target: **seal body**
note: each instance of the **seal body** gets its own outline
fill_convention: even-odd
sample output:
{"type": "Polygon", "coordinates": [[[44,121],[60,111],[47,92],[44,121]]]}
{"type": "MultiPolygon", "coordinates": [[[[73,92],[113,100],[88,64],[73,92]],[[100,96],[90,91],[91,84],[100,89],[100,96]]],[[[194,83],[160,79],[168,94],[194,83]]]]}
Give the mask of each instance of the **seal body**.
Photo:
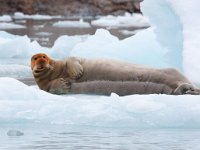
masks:
{"type": "Polygon", "coordinates": [[[69,91],[72,93],[85,93],[89,93],[93,94],[110,93],[114,90],[120,95],[137,94],[151,94],[155,93],[174,94],[200,94],[199,89],[195,88],[188,79],[176,70],[169,68],[165,69],[161,69],[151,68],[140,65],[132,64],[125,62],[113,60],[103,59],[89,59],[74,57],[69,57],[61,61],[57,61],[50,59],[47,55],[43,54],[37,54],[32,57],[31,62],[32,71],[36,81],[39,87],[43,90],[53,93],[60,94],[69,93],[69,91]],[[119,92],[122,89],[127,89],[128,92],[124,94],[119,92]],[[91,89],[95,89],[95,91],[91,89]]]}
{"type": "Polygon", "coordinates": [[[126,62],[113,60],[103,59],[91,59],[77,58],[83,68],[83,74],[76,82],[90,81],[97,80],[121,81],[136,81],[139,83],[147,82],[148,83],[155,83],[157,85],[161,84],[169,87],[173,90],[172,94],[178,95],[183,94],[200,94],[200,90],[193,86],[191,82],[183,75],[178,71],[176,69],[170,68],[166,68],[162,69],[152,68],[140,65],[128,63],[126,62]]]}
{"type": "Polygon", "coordinates": [[[83,70],[83,75],[76,81],[78,82],[96,80],[100,80],[121,81],[130,81],[149,82],[165,84],[173,88],[175,88],[181,84],[184,83],[192,84],[189,80],[176,70],[171,68],[161,69],[157,69],[139,65],[129,63],[120,61],[103,59],[82,59],[78,58],[81,60],[80,63],[82,65],[84,72],[83,70]]]}

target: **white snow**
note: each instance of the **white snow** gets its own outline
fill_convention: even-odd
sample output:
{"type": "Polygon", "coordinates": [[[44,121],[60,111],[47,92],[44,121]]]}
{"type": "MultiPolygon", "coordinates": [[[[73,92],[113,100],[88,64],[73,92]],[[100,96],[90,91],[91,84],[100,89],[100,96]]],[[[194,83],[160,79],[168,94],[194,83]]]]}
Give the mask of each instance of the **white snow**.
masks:
{"type": "Polygon", "coordinates": [[[24,123],[29,122],[56,124],[81,125],[100,126],[141,128],[146,127],[186,127],[200,127],[200,122],[199,118],[200,112],[200,105],[199,96],[178,96],[156,95],[136,95],[120,97],[113,93],[110,97],[100,96],[77,96],[73,95],[59,96],[54,95],[44,92],[33,87],[30,87],[12,78],[0,78],[0,122],[19,122],[23,121],[24,123]]]}
{"type": "Polygon", "coordinates": [[[0,30],[5,29],[17,29],[26,28],[26,26],[13,23],[6,23],[2,22],[4,23],[0,23],[0,30]]]}
{"type": "Polygon", "coordinates": [[[148,19],[140,14],[133,14],[125,13],[125,15],[123,16],[114,16],[110,15],[102,17],[98,18],[100,19],[94,20],[90,23],[94,26],[102,27],[115,28],[133,27],[148,27],[150,26],[149,21],[148,19]]]}
{"type": "Polygon", "coordinates": [[[1,16],[0,17],[0,22],[8,22],[12,21],[12,18],[8,15],[3,15],[1,16]]]}
{"type": "Polygon", "coordinates": [[[54,27],[67,28],[90,28],[90,24],[89,23],[84,21],[81,19],[78,21],[59,21],[53,24],[54,27]]]}
{"type": "Polygon", "coordinates": [[[42,15],[38,14],[32,15],[27,15],[23,13],[19,12],[18,12],[14,13],[14,14],[13,18],[18,19],[26,19],[41,20],[50,20],[56,18],[61,18],[61,16],[56,16],[42,15]]]}

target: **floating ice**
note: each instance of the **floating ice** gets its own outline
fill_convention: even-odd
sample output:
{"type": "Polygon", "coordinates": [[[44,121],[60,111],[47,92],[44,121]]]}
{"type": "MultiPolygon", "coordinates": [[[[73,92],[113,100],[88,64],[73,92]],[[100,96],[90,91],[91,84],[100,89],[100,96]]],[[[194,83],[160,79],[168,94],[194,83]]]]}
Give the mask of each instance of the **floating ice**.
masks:
{"type": "Polygon", "coordinates": [[[41,20],[50,20],[54,18],[61,18],[61,16],[56,16],[42,15],[38,14],[32,15],[25,15],[25,14],[20,12],[16,12],[16,14],[15,12],[13,17],[16,19],[26,19],[41,20]]]}
{"type": "MultiPolygon", "coordinates": [[[[153,32],[155,36],[155,41],[162,47],[166,49],[166,53],[165,57],[167,62],[168,63],[177,69],[183,72],[182,67],[182,53],[183,47],[182,45],[183,41],[182,30],[182,26],[180,22],[179,17],[174,13],[168,0],[146,0],[141,3],[141,7],[144,14],[144,16],[146,16],[149,18],[151,25],[154,28],[153,32]]],[[[149,49],[152,50],[153,46],[149,49]]],[[[146,40],[145,36],[144,37],[146,40]]]]}
{"type": "Polygon", "coordinates": [[[26,26],[12,23],[0,23],[0,29],[17,29],[26,28],[26,26]]]}
{"type": "Polygon", "coordinates": [[[152,28],[140,32],[134,36],[128,38],[120,41],[118,38],[110,34],[107,30],[101,29],[97,30],[95,34],[96,35],[91,36],[85,41],[76,45],[72,50],[70,54],[72,56],[80,56],[90,58],[106,58],[119,59],[127,61],[133,63],[143,64],[145,65],[157,67],[167,67],[171,66],[167,63],[165,56],[167,50],[163,47],[157,42],[155,33],[154,33],[152,28]]]}
{"type": "Polygon", "coordinates": [[[73,48],[80,43],[84,42],[87,38],[89,36],[83,35],[85,36],[69,36],[65,35],[60,37],[56,40],[54,45],[51,50],[51,54],[50,55],[54,58],[58,58],[62,59],[69,55],[73,48]]]}
{"type": "Polygon", "coordinates": [[[0,22],[8,22],[12,21],[12,18],[8,15],[2,15],[4,16],[0,16],[0,22]]]}
{"type": "Polygon", "coordinates": [[[166,47],[167,51],[168,51],[166,57],[171,64],[178,69],[183,70],[187,77],[189,77],[191,81],[200,85],[199,76],[200,72],[199,61],[200,54],[199,49],[200,45],[199,40],[200,42],[200,37],[198,33],[200,24],[199,17],[200,19],[199,5],[200,7],[200,1],[196,0],[185,2],[178,0],[168,0],[164,1],[158,0],[150,0],[142,2],[142,7],[144,14],[149,17],[152,25],[157,26],[154,30],[155,34],[156,34],[157,40],[162,46],[166,47]],[[159,16],[158,14],[159,11],[159,16]]]}
{"type": "Polygon", "coordinates": [[[6,77],[6,76],[8,77],[21,78],[32,76],[31,70],[29,66],[20,65],[16,64],[3,64],[5,65],[0,64],[0,77],[6,77]]]}
{"type": "Polygon", "coordinates": [[[25,134],[23,132],[16,130],[9,130],[7,133],[8,136],[23,136],[25,134]]]}
{"type": "Polygon", "coordinates": [[[121,33],[124,35],[134,35],[139,32],[145,30],[143,29],[140,29],[136,30],[132,30],[134,31],[128,30],[120,30],[120,34],[121,33]]]}
{"type": "Polygon", "coordinates": [[[148,19],[140,14],[132,14],[132,15],[128,13],[124,13],[126,14],[123,16],[114,16],[110,15],[108,16],[102,17],[99,19],[93,21],[90,23],[94,26],[107,27],[111,28],[115,28],[132,27],[149,27],[150,25],[148,19]]]}
{"type": "Polygon", "coordinates": [[[54,27],[67,28],[90,28],[90,24],[88,22],[84,22],[82,19],[78,21],[59,21],[53,24],[54,27]]]}
{"type": "Polygon", "coordinates": [[[199,77],[200,73],[200,68],[199,64],[200,52],[199,47],[200,49],[200,33],[199,35],[200,29],[200,10],[199,12],[200,1],[198,0],[194,0],[182,3],[184,2],[180,0],[169,0],[170,5],[171,3],[172,8],[179,17],[180,20],[182,24],[183,44],[183,50],[182,54],[183,58],[183,68],[186,75],[191,78],[192,81],[199,84],[200,86],[200,81],[199,77]]]}
{"type": "Polygon", "coordinates": [[[35,34],[38,36],[47,36],[47,37],[52,35],[54,33],[46,32],[39,32],[35,34]]]}
{"type": "Polygon", "coordinates": [[[200,116],[200,96],[180,96],[158,95],[135,95],[120,97],[113,93],[110,97],[103,96],[73,95],[59,96],[50,94],[33,87],[30,87],[12,78],[0,78],[0,122],[25,122],[33,122],[51,124],[82,125],[116,127],[147,128],[151,127],[155,128],[161,127],[176,128],[183,127],[187,128],[191,127],[198,128],[200,125],[199,114],[200,116]]]}
{"type": "Polygon", "coordinates": [[[135,36],[130,37],[124,40],[120,40],[116,37],[112,35],[105,29],[100,29],[96,31],[95,35],[89,36],[62,36],[56,40],[54,46],[50,49],[40,46],[36,41],[32,42],[25,36],[12,36],[12,38],[8,38],[6,34],[0,36],[5,42],[0,44],[0,51],[2,51],[1,58],[12,58],[16,57],[18,58],[22,57],[29,58],[35,53],[40,52],[44,52],[55,58],[63,58],[67,56],[75,56],[103,58],[109,58],[125,60],[134,63],[138,63],[152,66],[157,67],[169,67],[170,65],[167,61],[166,57],[167,49],[161,45],[157,42],[155,33],[154,33],[152,27],[146,30],[139,33],[135,36]],[[6,50],[5,52],[2,50],[6,50]]]}
{"type": "Polygon", "coordinates": [[[31,42],[31,40],[26,36],[19,36],[13,35],[3,31],[0,31],[0,53],[1,51],[0,57],[1,59],[10,58],[29,58],[34,54],[40,52],[44,52],[48,54],[48,48],[44,48],[39,45],[36,41],[31,42]]]}
{"type": "Polygon", "coordinates": [[[35,25],[33,28],[36,30],[38,30],[42,28],[44,28],[45,25],[35,25]]]}

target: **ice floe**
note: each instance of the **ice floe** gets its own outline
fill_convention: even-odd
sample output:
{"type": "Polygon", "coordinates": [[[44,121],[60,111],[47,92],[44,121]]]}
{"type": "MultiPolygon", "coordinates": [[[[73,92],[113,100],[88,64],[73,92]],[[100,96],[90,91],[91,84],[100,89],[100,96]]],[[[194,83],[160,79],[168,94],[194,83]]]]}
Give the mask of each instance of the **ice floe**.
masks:
{"type": "Polygon", "coordinates": [[[20,12],[16,12],[16,14],[15,12],[13,18],[18,19],[26,19],[41,20],[50,20],[54,18],[63,18],[60,16],[56,16],[42,15],[38,14],[32,15],[28,15],[20,12]]]}
{"type": "Polygon", "coordinates": [[[0,22],[8,22],[12,21],[12,20],[11,16],[7,15],[4,15],[0,16],[0,22]]]}
{"type": "Polygon", "coordinates": [[[86,96],[82,95],[78,96],[73,95],[59,96],[53,95],[40,90],[34,87],[30,87],[12,78],[0,78],[0,123],[5,122],[10,123],[15,122],[30,122],[52,124],[79,125],[99,126],[114,127],[148,128],[158,128],[162,127],[171,128],[198,128],[200,125],[199,114],[200,116],[200,105],[199,96],[178,96],[156,95],[135,95],[120,97],[114,94],[108,97],[102,96],[86,96]]]}
{"type": "Polygon", "coordinates": [[[4,23],[0,22],[0,30],[4,29],[8,30],[9,29],[17,29],[26,28],[26,26],[18,24],[12,23],[8,23],[2,22],[4,23]]]}
{"type": "Polygon", "coordinates": [[[149,21],[148,19],[140,14],[133,14],[125,13],[125,15],[123,16],[114,16],[110,15],[102,17],[101,17],[98,19],[91,22],[92,25],[95,26],[104,27],[113,28],[136,27],[148,27],[150,26],[149,21]]]}
{"type": "Polygon", "coordinates": [[[59,21],[53,24],[54,27],[67,28],[90,28],[90,26],[91,28],[90,23],[86,22],[81,19],[82,20],[76,21],[59,21]]]}

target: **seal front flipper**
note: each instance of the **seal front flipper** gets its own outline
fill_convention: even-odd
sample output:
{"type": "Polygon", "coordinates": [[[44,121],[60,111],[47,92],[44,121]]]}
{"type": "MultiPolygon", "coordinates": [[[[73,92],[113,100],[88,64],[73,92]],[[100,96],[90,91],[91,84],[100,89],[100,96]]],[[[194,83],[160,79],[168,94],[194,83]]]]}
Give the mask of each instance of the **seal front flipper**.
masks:
{"type": "Polygon", "coordinates": [[[75,57],[70,57],[65,60],[66,62],[67,72],[70,78],[71,79],[75,80],[80,78],[83,74],[83,68],[81,64],[80,63],[80,59],[79,59],[75,57]]]}
{"type": "Polygon", "coordinates": [[[49,89],[46,91],[51,93],[54,94],[66,94],[68,93],[70,88],[71,88],[71,83],[69,79],[59,78],[57,79],[56,79],[50,82],[48,86],[49,86],[49,89]]]}

